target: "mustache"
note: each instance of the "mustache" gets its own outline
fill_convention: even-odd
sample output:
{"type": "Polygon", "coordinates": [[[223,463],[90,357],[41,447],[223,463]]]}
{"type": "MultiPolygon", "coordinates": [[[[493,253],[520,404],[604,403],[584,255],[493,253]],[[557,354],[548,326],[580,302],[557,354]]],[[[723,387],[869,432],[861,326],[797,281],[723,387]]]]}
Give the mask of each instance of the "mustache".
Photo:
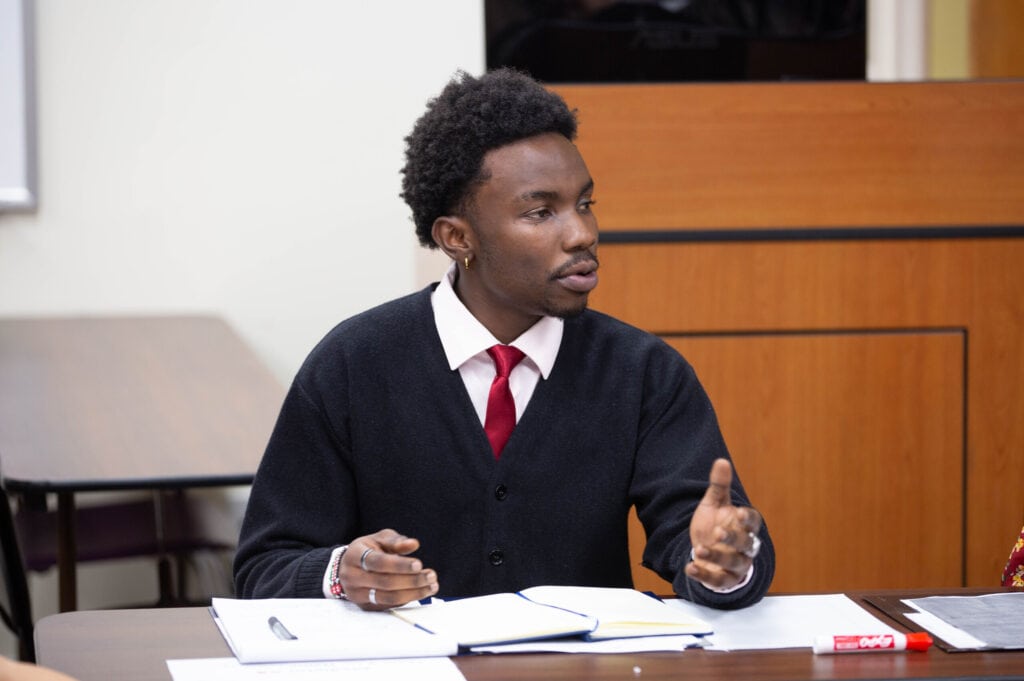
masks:
{"type": "Polygon", "coordinates": [[[595,269],[599,268],[599,261],[597,255],[591,252],[585,252],[577,255],[557,269],[552,275],[552,279],[557,279],[567,275],[573,269],[582,263],[592,264],[595,269]]]}

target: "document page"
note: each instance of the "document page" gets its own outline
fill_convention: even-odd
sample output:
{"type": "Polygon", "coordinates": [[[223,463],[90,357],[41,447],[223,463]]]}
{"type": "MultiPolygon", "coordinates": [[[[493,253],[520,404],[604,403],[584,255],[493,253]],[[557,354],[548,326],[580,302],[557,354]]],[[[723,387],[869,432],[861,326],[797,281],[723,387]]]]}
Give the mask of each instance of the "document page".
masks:
{"type": "Polygon", "coordinates": [[[707,638],[708,649],[727,650],[743,650],[811,647],[816,635],[897,633],[896,629],[886,624],[842,594],[824,594],[819,595],[767,596],[755,605],[739,610],[719,610],[697,605],[682,599],[665,602],[670,605],[708,621],[715,633],[707,638]]]}
{"type": "Polygon", "coordinates": [[[266,599],[246,600],[213,598],[213,609],[217,624],[239,661],[245,663],[442,656],[456,655],[459,647],[453,639],[433,634],[409,625],[389,612],[365,612],[349,601],[329,599],[266,599]]]}
{"type": "Polygon", "coordinates": [[[270,663],[255,665],[240,664],[235,658],[216,658],[168,660],[167,665],[173,681],[273,681],[277,679],[285,681],[376,681],[383,679],[414,679],[418,681],[464,681],[465,677],[449,658],[429,658],[332,661],[316,662],[270,663]]]}
{"type": "Polygon", "coordinates": [[[589,640],[672,635],[703,635],[711,633],[712,629],[707,622],[686,612],[670,607],[663,601],[633,589],[616,588],[551,586],[542,586],[525,589],[520,593],[529,600],[584,614],[597,619],[598,627],[587,635],[589,640]]]}
{"type": "Polygon", "coordinates": [[[439,602],[417,608],[392,611],[395,615],[421,628],[455,640],[464,647],[517,642],[583,634],[591,631],[598,625],[595,619],[570,611],[535,603],[518,594],[501,593],[439,602]]]}
{"type": "MultiPolygon", "coordinates": [[[[903,600],[907,605],[936,617],[943,622],[966,634],[984,647],[1004,649],[1024,649],[1024,592],[1009,592],[971,596],[935,596],[903,600]]],[[[958,647],[980,647],[976,645],[961,645],[938,631],[931,632],[958,647]]],[[[928,629],[927,619],[914,619],[921,625],[928,629]]]]}

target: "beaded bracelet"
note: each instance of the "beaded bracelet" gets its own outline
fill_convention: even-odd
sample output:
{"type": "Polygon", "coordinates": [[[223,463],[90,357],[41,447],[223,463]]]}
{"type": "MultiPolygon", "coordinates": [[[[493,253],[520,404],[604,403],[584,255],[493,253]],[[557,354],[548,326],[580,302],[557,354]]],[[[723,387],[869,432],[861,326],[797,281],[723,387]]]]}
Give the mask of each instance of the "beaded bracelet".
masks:
{"type": "Polygon", "coordinates": [[[348,548],[347,544],[338,550],[331,564],[329,571],[330,577],[329,586],[331,595],[337,599],[346,599],[343,587],[340,580],[340,568],[342,559],[348,548]]]}

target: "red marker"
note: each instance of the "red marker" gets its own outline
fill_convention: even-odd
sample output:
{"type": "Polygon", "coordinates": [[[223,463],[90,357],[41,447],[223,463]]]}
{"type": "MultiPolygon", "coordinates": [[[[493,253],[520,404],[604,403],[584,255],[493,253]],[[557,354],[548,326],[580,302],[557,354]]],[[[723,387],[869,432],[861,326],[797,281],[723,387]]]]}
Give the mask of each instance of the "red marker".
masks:
{"type": "Polygon", "coordinates": [[[908,650],[926,651],[932,645],[932,638],[926,633],[897,634],[853,635],[819,636],[814,639],[813,652],[817,654],[886,651],[894,652],[908,650]]]}

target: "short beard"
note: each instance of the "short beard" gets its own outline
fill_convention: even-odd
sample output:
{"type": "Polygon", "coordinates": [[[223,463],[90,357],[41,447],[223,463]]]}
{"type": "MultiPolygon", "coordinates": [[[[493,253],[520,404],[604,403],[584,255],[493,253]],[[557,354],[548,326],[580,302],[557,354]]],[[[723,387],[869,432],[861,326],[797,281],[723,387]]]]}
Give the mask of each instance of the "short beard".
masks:
{"type": "Polygon", "coordinates": [[[582,301],[578,305],[568,309],[564,308],[558,309],[549,308],[545,315],[559,318],[563,320],[568,320],[578,317],[584,313],[588,306],[588,298],[585,296],[582,301]]]}

